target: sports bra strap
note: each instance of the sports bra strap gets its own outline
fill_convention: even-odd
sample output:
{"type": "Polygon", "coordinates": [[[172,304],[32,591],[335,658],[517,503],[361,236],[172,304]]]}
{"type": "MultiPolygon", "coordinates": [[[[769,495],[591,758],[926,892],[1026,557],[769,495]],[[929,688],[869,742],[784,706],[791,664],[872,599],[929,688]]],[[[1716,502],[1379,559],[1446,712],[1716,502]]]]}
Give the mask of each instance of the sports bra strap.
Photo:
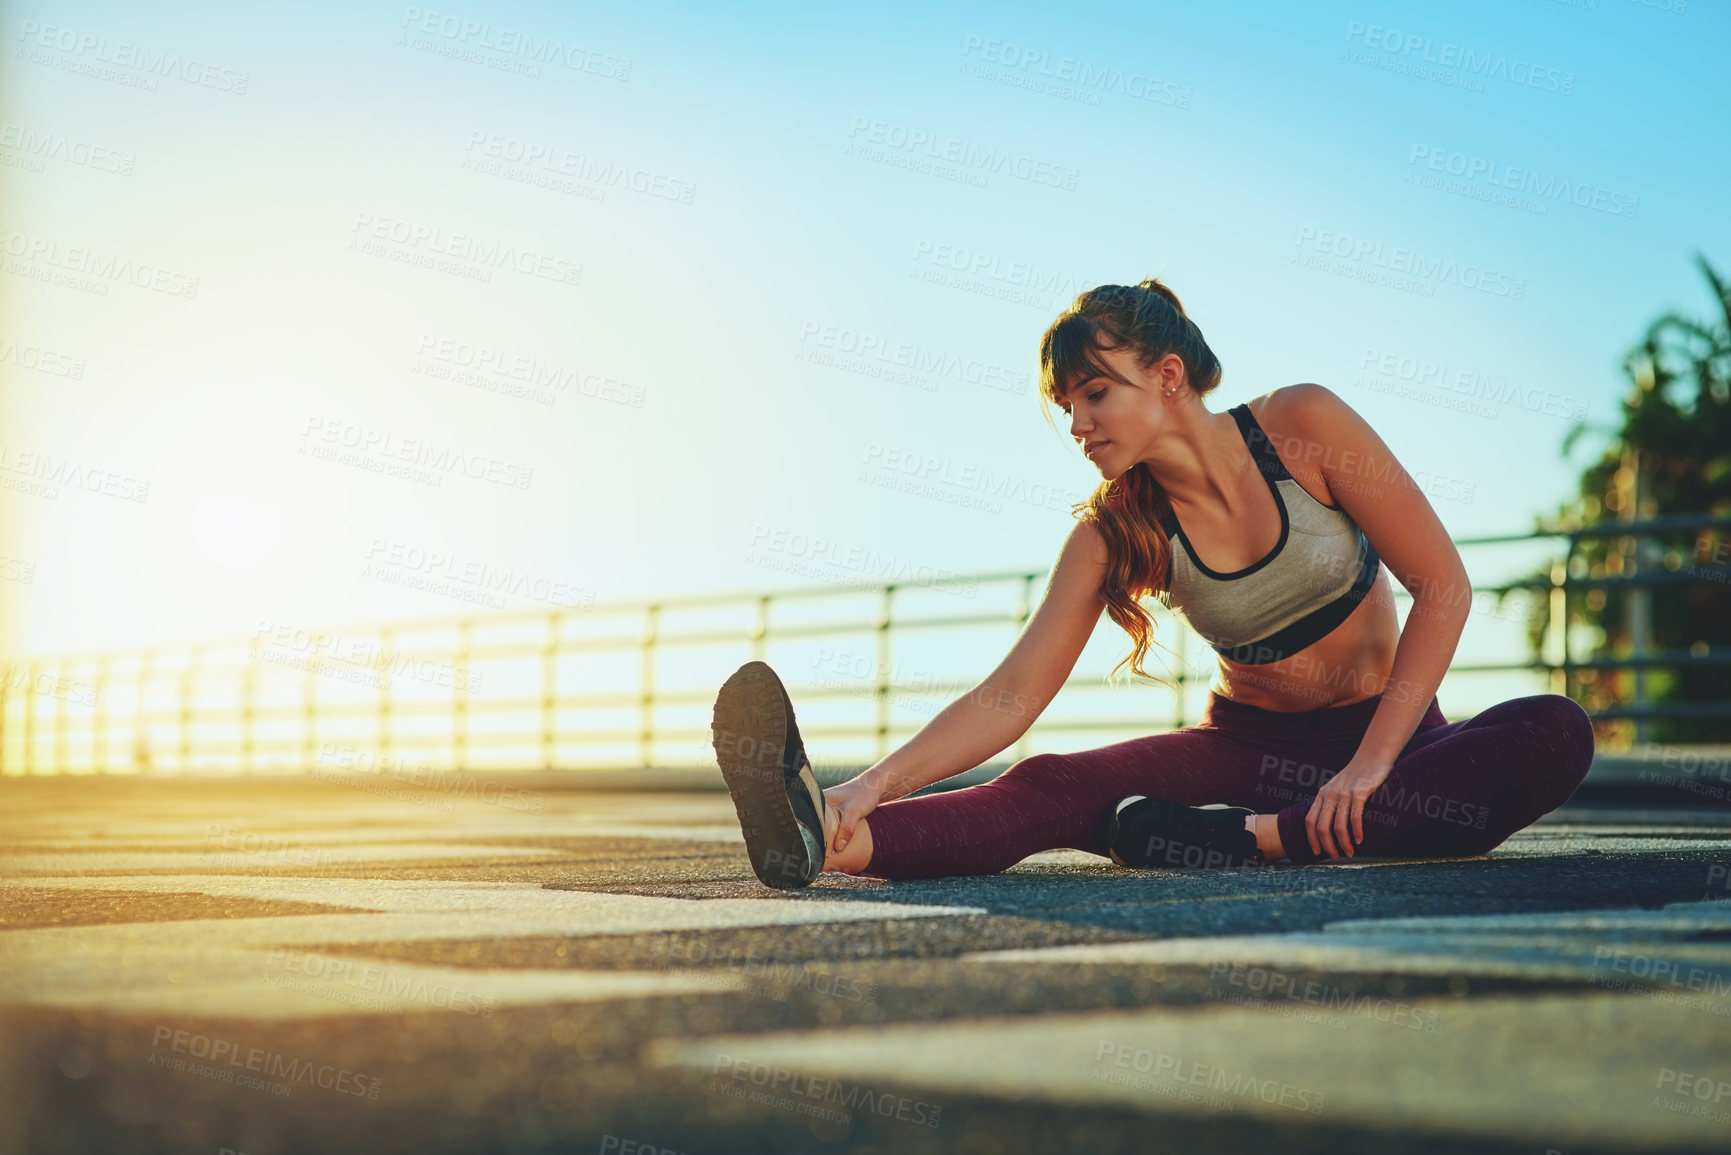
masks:
{"type": "MultiPolygon", "coordinates": [[[[1292,479],[1269,438],[1251,413],[1246,403],[1228,409],[1235,422],[1260,471],[1272,481],[1277,482],[1283,479],[1292,479]]],[[[1179,527],[1176,518],[1169,505],[1158,520],[1170,538],[1175,536],[1179,527]]]]}
{"type": "Polygon", "coordinates": [[[1271,441],[1251,413],[1247,404],[1242,404],[1229,409],[1259,469],[1273,482],[1291,478],[1271,441]]]}

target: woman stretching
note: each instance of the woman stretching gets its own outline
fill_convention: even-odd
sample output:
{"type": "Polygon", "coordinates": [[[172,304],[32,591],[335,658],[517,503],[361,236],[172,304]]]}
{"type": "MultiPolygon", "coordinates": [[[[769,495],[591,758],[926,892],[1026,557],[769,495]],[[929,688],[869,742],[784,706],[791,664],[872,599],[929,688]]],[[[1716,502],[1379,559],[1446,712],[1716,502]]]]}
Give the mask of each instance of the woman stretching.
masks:
{"type": "Polygon", "coordinates": [[[1396,858],[1479,856],[1570,798],[1590,766],[1595,742],[1585,711],[1568,697],[1544,693],[1505,701],[1463,721],[1447,722],[1434,698],[1470,611],[1471,587],[1457,551],[1426,499],[1368,423],[1320,384],[1289,385],[1216,415],[1202,404],[1223,378],[1219,362],[1171,289],[1151,279],[1135,287],[1107,285],[1082,294],[1046,331],[1040,345],[1041,394],[1070,418],[1070,434],[1104,479],[1079,511],[1034,614],[1001,664],[972,692],[948,706],[900,748],[842,786],[817,787],[782,683],[764,662],[748,662],[720,689],[712,734],[758,878],[772,887],[801,888],[823,869],[890,879],[996,873],[1043,849],[1076,848],[1134,867],[1253,866],[1356,855],[1396,858]],[[1073,753],[1030,755],[984,785],[910,798],[912,792],[979,764],[1016,742],[1060,689],[1104,610],[1133,640],[1128,666],[1141,677],[1154,623],[1139,599],[1152,595],[1209,642],[1219,656],[1217,676],[1198,725],[1073,753]],[[1404,630],[1398,625],[1385,564],[1414,598],[1404,630]]]}

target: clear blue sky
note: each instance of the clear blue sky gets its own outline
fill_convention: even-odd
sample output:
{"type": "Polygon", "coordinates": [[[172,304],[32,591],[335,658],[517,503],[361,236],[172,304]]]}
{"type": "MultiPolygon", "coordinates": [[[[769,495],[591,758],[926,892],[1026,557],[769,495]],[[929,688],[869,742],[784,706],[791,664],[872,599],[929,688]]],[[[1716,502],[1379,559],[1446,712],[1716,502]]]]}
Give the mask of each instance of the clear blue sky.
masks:
{"type": "Polygon", "coordinates": [[[1325,383],[1365,414],[1417,477],[1455,536],[1522,528],[1571,492],[1575,469],[1559,458],[1570,412],[1614,421],[1622,353],[1661,310],[1708,313],[1694,251],[1731,269],[1726,154],[1728,8],[1696,1],[1680,13],[1633,0],[1440,4],[496,4],[441,7],[341,4],[5,3],[0,216],[9,262],[0,282],[3,554],[32,577],[5,581],[4,652],[40,653],[251,633],[260,619],[314,624],[458,613],[467,603],[408,585],[430,574],[516,573],[505,606],[799,584],[797,540],[829,539],[831,577],[872,576],[866,556],[917,572],[1046,569],[1097,473],[1041,419],[1032,385],[1038,335],[1076,290],[1158,274],[1178,291],[1226,367],[1215,410],[1295,381],[1325,383]],[[41,459],[103,479],[93,491],[40,477],[41,459]],[[929,494],[886,489],[898,468],[926,475],[929,494]]]}

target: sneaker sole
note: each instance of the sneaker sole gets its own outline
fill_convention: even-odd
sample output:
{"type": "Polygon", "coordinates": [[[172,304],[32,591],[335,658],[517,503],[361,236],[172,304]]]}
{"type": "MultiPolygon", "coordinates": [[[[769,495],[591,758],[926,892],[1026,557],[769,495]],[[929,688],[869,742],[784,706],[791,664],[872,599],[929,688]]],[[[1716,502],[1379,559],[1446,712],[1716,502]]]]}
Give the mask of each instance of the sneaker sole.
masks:
{"type": "MultiPolygon", "coordinates": [[[[791,710],[778,677],[766,663],[755,661],[744,664],[721,688],[712,716],[712,739],[717,760],[737,812],[753,871],[763,884],[779,889],[797,889],[808,885],[821,871],[822,859],[804,827],[795,816],[788,794],[789,783],[783,764],[789,732],[791,710]]],[[[806,760],[796,779],[808,792],[821,822],[821,794],[806,760]]]]}

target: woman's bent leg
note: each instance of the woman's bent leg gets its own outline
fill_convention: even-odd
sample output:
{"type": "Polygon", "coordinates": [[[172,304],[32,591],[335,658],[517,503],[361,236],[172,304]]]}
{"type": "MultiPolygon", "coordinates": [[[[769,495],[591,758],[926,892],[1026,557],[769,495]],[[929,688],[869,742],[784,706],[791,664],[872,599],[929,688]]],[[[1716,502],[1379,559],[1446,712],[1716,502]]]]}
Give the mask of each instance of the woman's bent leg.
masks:
{"type": "MultiPolygon", "coordinates": [[[[1581,706],[1564,696],[1543,693],[1497,704],[1467,720],[1417,731],[1385,780],[1366,802],[1363,813],[1363,842],[1354,847],[1354,854],[1377,857],[1451,857],[1483,854],[1569,799],[1587,772],[1595,749],[1591,724],[1581,706]]],[[[1306,826],[1311,797],[1282,808],[1278,816],[1281,839],[1292,863],[1309,863],[1328,856],[1311,852],[1306,826]]]]}

